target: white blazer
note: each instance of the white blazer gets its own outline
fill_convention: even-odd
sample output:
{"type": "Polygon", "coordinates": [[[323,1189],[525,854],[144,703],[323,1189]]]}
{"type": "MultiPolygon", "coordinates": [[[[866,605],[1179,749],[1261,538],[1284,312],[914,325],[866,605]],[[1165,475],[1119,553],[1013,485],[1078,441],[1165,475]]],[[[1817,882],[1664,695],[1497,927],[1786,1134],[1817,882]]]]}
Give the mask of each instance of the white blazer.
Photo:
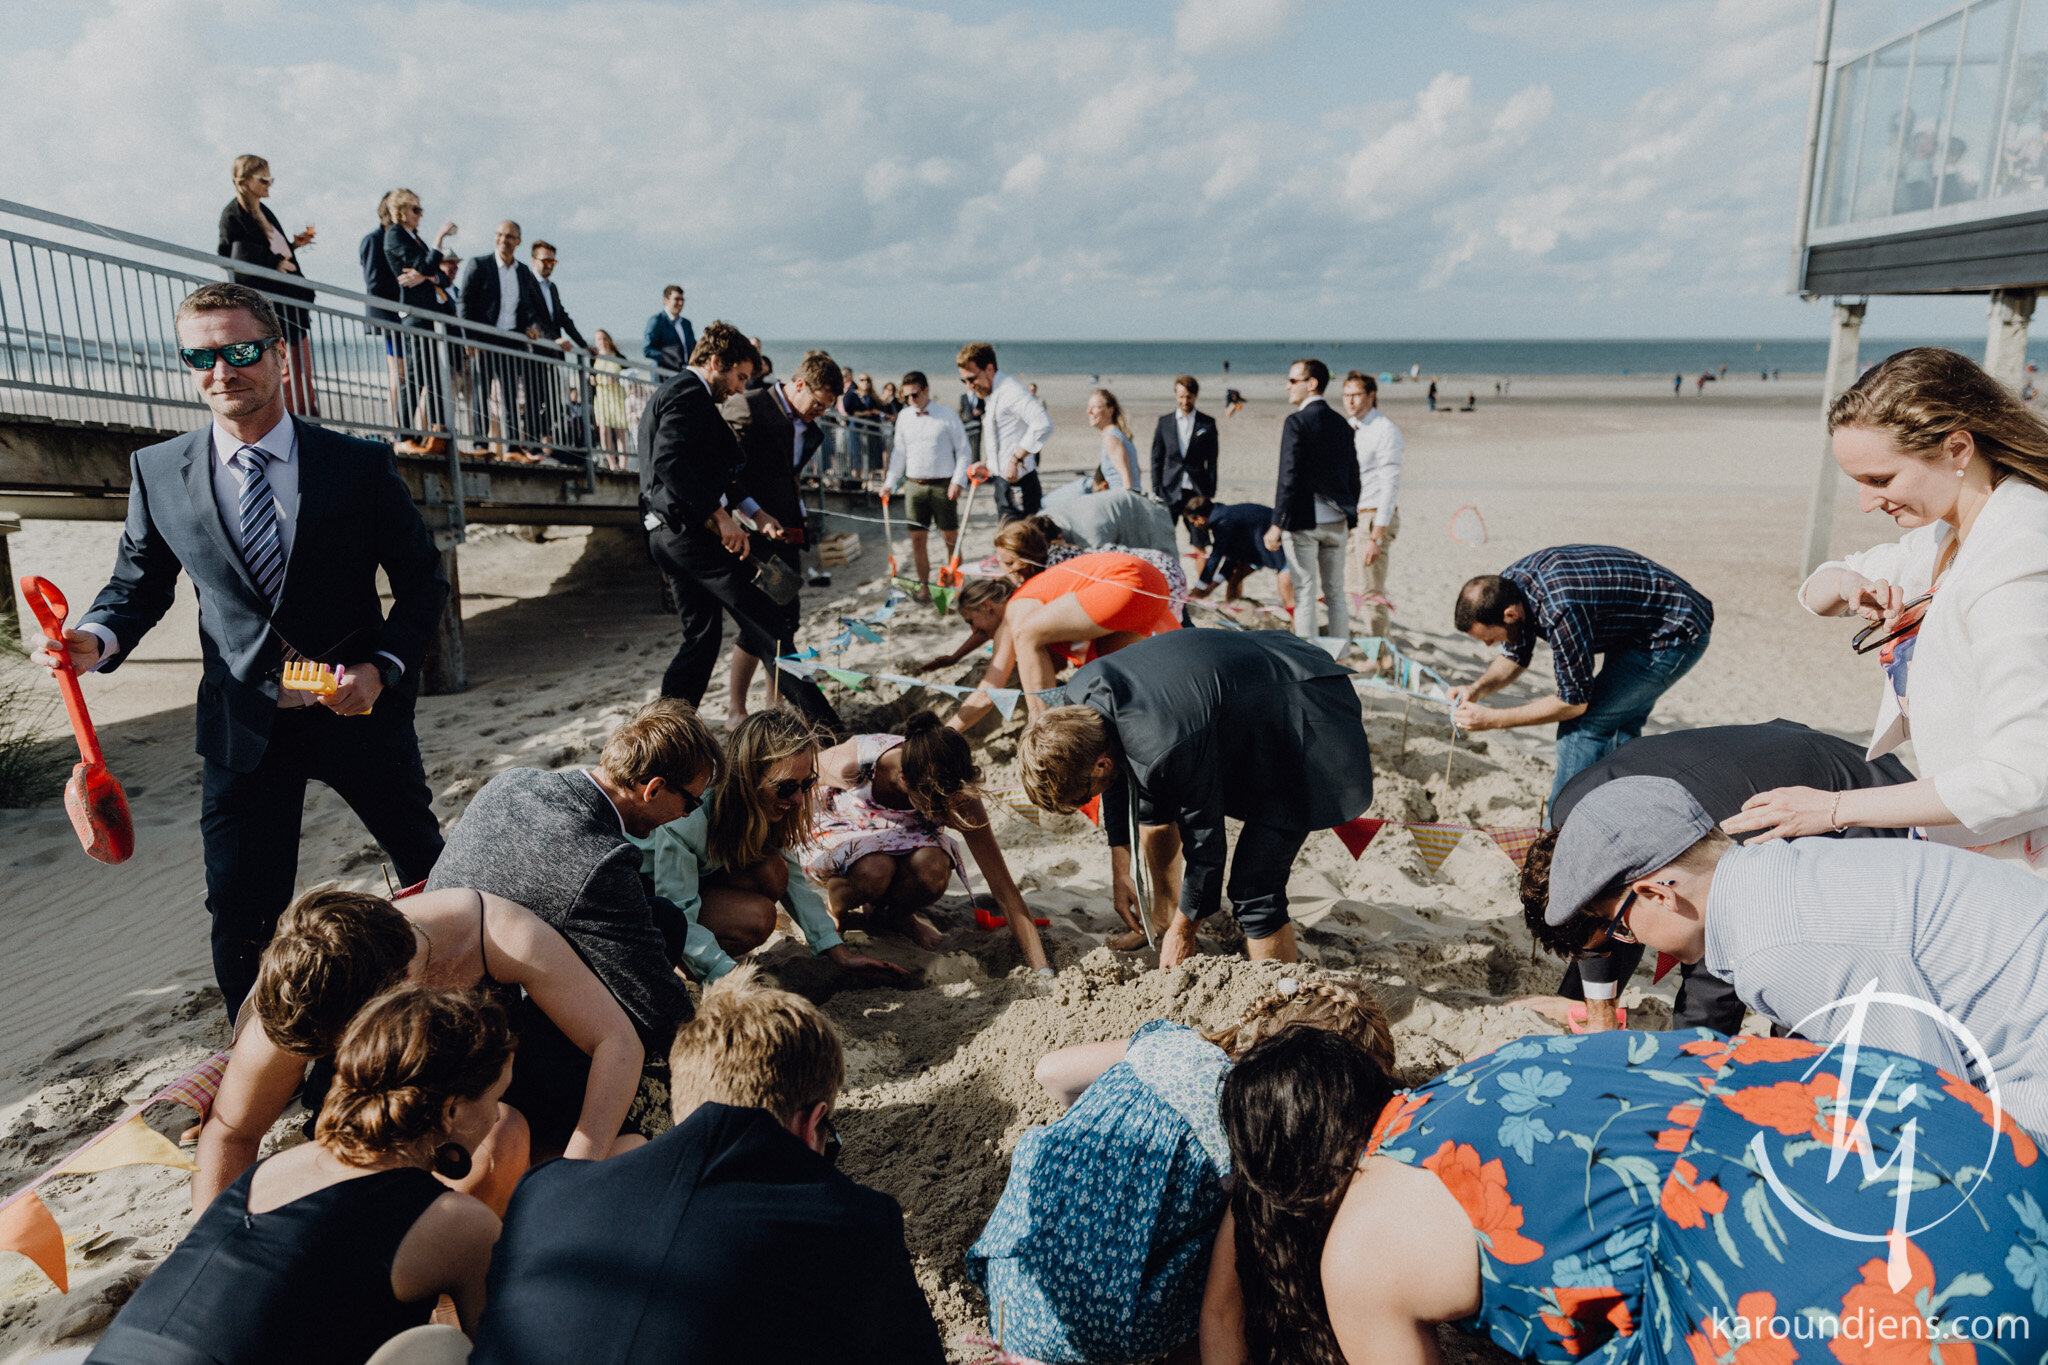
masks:
{"type": "MultiPolygon", "coordinates": [[[[2009,475],[1993,491],[1926,613],[1907,672],[1910,717],[1902,712],[1887,681],[1867,756],[1875,760],[1911,735],[1921,770],[1962,826],[1934,826],[1924,832],[1931,841],[1976,847],[2048,827],[2048,493],[2009,475]]],[[[1945,521],[1909,531],[1901,539],[1831,562],[1816,572],[1838,567],[1898,585],[1909,600],[1928,591],[1937,559],[1953,530],[1945,521]]]]}

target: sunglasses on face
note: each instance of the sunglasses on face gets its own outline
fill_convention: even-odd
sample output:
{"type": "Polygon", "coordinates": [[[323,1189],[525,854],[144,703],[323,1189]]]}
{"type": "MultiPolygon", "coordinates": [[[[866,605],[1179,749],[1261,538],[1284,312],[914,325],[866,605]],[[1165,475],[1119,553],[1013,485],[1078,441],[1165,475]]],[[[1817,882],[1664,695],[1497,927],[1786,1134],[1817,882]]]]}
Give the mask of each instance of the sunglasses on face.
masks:
{"type": "Polygon", "coordinates": [[[683,818],[687,818],[692,815],[704,805],[704,798],[691,792],[687,788],[677,787],[676,791],[681,800],[683,809],[683,818]]]}
{"type": "Polygon", "coordinates": [[[183,361],[192,369],[201,371],[213,369],[218,359],[225,359],[231,367],[244,368],[256,363],[266,350],[280,342],[280,337],[268,337],[252,341],[229,343],[219,347],[180,348],[179,353],[183,361]]]}
{"type": "Polygon", "coordinates": [[[800,779],[795,778],[783,779],[772,784],[769,788],[778,800],[787,801],[801,794],[807,794],[816,786],[817,776],[813,775],[800,779]]]}

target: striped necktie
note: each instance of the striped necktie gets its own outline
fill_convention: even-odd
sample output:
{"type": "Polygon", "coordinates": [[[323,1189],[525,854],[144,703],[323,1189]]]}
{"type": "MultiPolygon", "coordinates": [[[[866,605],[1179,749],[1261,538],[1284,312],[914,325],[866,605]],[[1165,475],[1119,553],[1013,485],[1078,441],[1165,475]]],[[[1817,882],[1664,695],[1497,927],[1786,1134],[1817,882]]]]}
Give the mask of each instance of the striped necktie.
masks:
{"type": "Polygon", "coordinates": [[[256,583],[274,607],[278,601],[285,570],[285,558],[275,500],[266,473],[266,465],[274,456],[258,447],[245,444],[236,454],[235,461],[244,474],[240,504],[241,550],[244,561],[256,583]]]}

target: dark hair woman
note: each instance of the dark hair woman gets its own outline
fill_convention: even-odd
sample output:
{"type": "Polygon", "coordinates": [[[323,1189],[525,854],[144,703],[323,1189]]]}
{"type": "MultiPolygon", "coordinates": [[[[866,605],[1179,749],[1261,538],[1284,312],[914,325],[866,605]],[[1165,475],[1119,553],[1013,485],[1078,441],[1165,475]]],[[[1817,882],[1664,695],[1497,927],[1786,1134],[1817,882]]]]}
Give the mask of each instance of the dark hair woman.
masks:
{"type": "Polygon", "coordinates": [[[908,718],[901,734],[860,734],[819,755],[820,793],[813,826],[815,842],[803,861],[805,872],[824,886],[834,919],[844,926],[848,915],[865,910],[884,923],[901,929],[927,950],[937,947],[941,932],[918,912],[941,896],[957,871],[966,886],[966,870],[950,828],[961,832],[1030,967],[1052,974],[1032,918],[1009,871],[982,804],[979,771],[966,740],[925,710],[908,718]]]}
{"type": "MultiPolygon", "coordinates": [[[[235,159],[230,172],[236,194],[220,215],[217,254],[288,275],[302,275],[295,251],[314,242],[316,229],[309,225],[295,235],[287,236],[273,211],[261,201],[269,196],[273,180],[268,161],[250,154],[235,159]]],[[[282,326],[288,357],[285,397],[290,411],[312,419],[320,416],[313,383],[312,350],[307,309],[293,305],[312,302],[315,291],[262,278],[234,274],[233,280],[272,297],[282,326]]]]}
{"type": "Polygon", "coordinates": [[[1850,1325],[1891,1318],[1885,1339],[1919,1340],[1923,1359],[1969,1352],[1969,1323],[2048,1319],[2032,1288],[2047,1248],[2036,1143],[1977,1089],[1908,1058],[1865,1045],[1846,1079],[1822,1046],[1798,1038],[1727,1037],[1704,1030],[1529,1038],[1476,1058],[1405,1094],[1353,1043],[1326,1032],[1292,1029],[1254,1047],[1224,1081],[1221,1113],[1237,1178],[1204,1303],[1204,1342],[1273,1362],[1437,1361],[1436,1324],[1485,1335],[1524,1360],[1603,1358],[1655,1363],[1795,1357],[1787,1337],[1826,1342],[1842,1361],[1880,1360],[1876,1329],[1850,1325]],[[1828,1180],[1828,1147],[1860,1150],[1866,1178],[1828,1180]],[[1908,1235],[1886,1240],[1902,1185],[1913,1185],[1908,1235]]]}
{"type": "Polygon", "coordinates": [[[461,992],[406,986],[378,998],[358,1013],[339,1043],[336,1079],[312,1142],[282,1152],[248,1171],[211,1204],[182,1242],[130,1299],[88,1359],[89,1365],[142,1365],[205,1360],[220,1365],[360,1365],[390,1337],[426,1323],[440,1295],[450,1295],[465,1330],[477,1321],[499,1220],[484,1204],[441,1183],[434,1174],[458,1175],[496,1118],[499,1098],[510,1080],[514,1039],[504,1010],[494,1002],[461,992]]]}

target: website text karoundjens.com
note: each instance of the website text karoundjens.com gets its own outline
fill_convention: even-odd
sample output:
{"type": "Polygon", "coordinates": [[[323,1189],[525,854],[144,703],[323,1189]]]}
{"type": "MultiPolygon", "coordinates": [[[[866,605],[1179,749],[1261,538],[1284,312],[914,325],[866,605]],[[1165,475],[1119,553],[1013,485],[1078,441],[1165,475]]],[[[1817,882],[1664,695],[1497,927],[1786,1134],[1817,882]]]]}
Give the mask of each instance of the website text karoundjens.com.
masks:
{"type": "Polygon", "coordinates": [[[2031,1320],[2022,1314],[1970,1315],[1962,1312],[1934,1323],[1919,1315],[1890,1315],[1859,1310],[1845,1314],[1810,1312],[1764,1318],[1709,1314],[1708,1327],[1734,1345],[1753,1340],[1841,1340],[1853,1342],[2031,1340],[2031,1320]]]}

